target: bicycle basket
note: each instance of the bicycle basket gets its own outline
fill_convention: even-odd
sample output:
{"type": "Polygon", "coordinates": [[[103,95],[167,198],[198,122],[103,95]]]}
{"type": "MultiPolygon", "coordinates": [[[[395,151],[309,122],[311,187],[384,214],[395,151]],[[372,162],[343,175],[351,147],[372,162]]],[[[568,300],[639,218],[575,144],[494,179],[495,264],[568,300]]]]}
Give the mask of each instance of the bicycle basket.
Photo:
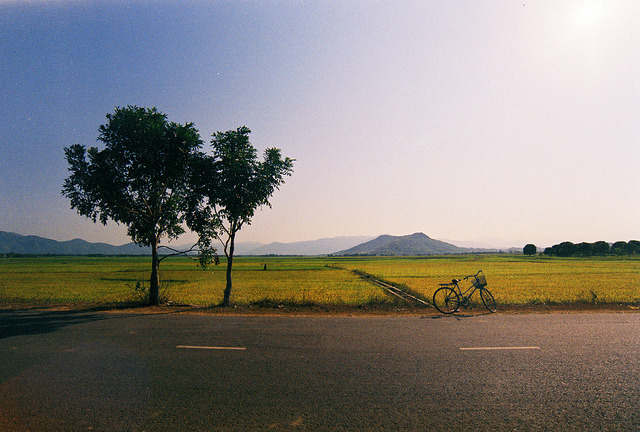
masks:
{"type": "Polygon", "coordinates": [[[486,278],[484,274],[479,274],[481,275],[476,276],[476,285],[480,287],[483,287],[487,285],[487,283],[486,278]]]}

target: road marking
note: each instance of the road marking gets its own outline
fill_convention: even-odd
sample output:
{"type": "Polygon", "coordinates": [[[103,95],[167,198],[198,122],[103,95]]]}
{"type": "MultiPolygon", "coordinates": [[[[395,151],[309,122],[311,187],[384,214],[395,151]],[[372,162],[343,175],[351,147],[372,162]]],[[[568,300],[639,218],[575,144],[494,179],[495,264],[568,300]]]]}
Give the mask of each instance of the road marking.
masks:
{"type": "Polygon", "coordinates": [[[460,350],[467,351],[494,350],[538,350],[541,348],[538,346],[514,346],[510,347],[467,347],[465,348],[461,347],[460,350]]]}
{"type": "Polygon", "coordinates": [[[246,350],[246,348],[244,347],[229,347],[207,346],[194,346],[184,345],[180,345],[175,348],[182,349],[194,349],[215,350],[246,350]]]}

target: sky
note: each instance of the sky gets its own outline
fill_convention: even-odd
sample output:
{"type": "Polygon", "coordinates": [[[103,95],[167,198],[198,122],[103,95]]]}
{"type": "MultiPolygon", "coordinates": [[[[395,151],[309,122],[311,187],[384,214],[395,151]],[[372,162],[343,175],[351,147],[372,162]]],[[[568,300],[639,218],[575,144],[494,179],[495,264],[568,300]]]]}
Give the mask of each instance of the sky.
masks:
{"type": "MultiPolygon", "coordinates": [[[[289,242],[341,236],[424,233],[438,239],[481,242],[494,246],[550,245],[562,242],[640,240],[640,2],[633,0],[441,0],[321,0],[154,1],[150,0],[0,0],[0,230],[61,240],[81,239],[119,244],[127,243],[126,228],[111,222],[105,227],[76,214],[60,191],[68,173],[63,148],[77,143],[97,147],[98,128],[115,108],[130,105],[159,108],[172,122],[193,122],[207,144],[214,132],[249,126],[253,145],[260,151],[273,146],[295,160],[294,173],[239,235],[236,241],[289,242]]],[[[177,242],[193,241],[188,233],[177,242]]]]}

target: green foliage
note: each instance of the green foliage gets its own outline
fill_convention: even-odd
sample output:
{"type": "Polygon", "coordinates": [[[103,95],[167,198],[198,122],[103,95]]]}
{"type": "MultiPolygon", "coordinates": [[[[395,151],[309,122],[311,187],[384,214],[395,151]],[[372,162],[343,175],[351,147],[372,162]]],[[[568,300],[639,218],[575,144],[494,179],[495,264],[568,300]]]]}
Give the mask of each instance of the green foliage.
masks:
{"type": "Polygon", "coordinates": [[[628,246],[627,242],[623,241],[618,241],[614,243],[613,243],[610,248],[610,253],[617,255],[623,255],[627,252],[628,246]]]}
{"type": "Polygon", "coordinates": [[[611,245],[604,241],[598,241],[594,243],[583,242],[576,244],[569,242],[564,242],[545,249],[544,255],[563,257],[572,257],[576,256],[583,257],[613,255],[623,255],[640,254],[640,241],[632,240],[628,242],[622,241],[617,241],[611,245]]]}
{"type": "Polygon", "coordinates": [[[166,115],[156,110],[129,106],[125,108],[116,108],[115,113],[107,115],[107,123],[99,127],[99,139],[106,147],[100,150],[94,146],[88,149],[78,143],[64,150],[71,174],[64,182],[63,194],[70,199],[72,207],[81,214],[106,225],[109,219],[127,226],[129,235],[135,243],[150,246],[164,235],[173,239],[184,232],[180,225],[182,221],[180,213],[185,197],[185,185],[190,161],[202,144],[197,131],[191,122],[183,125],[167,121],[166,115]]]}
{"type": "Polygon", "coordinates": [[[198,254],[197,256],[198,264],[201,268],[206,269],[212,264],[218,265],[220,262],[219,256],[214,248],[211,243],[211,238],[204,237],[199,240],[197,244],[198,248],[198,254]]]}
{"type": "Polygon", "coordinates": [[[270,148],[265,151],[263,160],[259,162],[256,150],[249,140],[250,129],[244,126],[234,130],[215,133],[211,141],[212,156],[202,155],[195,162],[197,168],[193,170],[193,177],[191,182],[192,192],[187,220],[189,227],[198,234],[203,241],[213,238],[220,240],[227,258],[227,282],[223,301],[223,305],[229,305],[232,286],[231,273],[233,263],[235,235],[246,224],[250,224],[256,210],[262,205],[270,205],[269,200],[272,195],[292,172],[293,160],[287,157],[282,158],[279,148],[270,148]]]}
{"type": "Polygon", "coordinates": [[[531,256],[536,254],[537,253],[537,249],[535,245],[533,244],[527,244],[523,249],[523,254],[526,255],[531,256]]]}
{"type": "Polygon", "coordinates": [[[194,200],[191,211],[191,226],[198,232],[202,232],[205,237],[220,234],[220,231],[229,236],[241,229],[243,225],[250,224],[257,208],[264,205],[270,206],[269,199],[284,181],[284,177],[292,174],[293,159],[282,157],[279,149],[270,148],[265,151],[263,161],[258,160],[257,151],[249,141],[250,129],[243,126],[234,131],[216,132],[211,142],[212,156],[203,155],[197,162],[197,167],[194,171],[194,200]]]}
{"type": "Polygon", "coordinates": [[[577,255],[585,257],[592,256],[593,254],[593,245],[589,243],[585,242],[582,242],[576,245],[577,252],[577,255]]]}
{"type": "Polygon", "coordinates": [[[182,225],[184,218],[183,211],[189,191],[188,184],[189,170],[202,143],[197,131],[191,122],[183,125],[168,121],[166,115],[153,109],[130,106],[124,108],[116,108],[114,113],[106,116],[107,122],[99,127],[99,139],[105,146],[102,150],[92,147],[88,149],[78,144],[64,149],[71,175],[65,180],[62,193],[71,200],[71,206],[81,214],[106,225],[109,220],[124,224],[134,243],[152,247],[152,267],[150,283],[150,301],[156,305],[159,301],[158,259],[157,248],[162,237],[175,238],[184,232],[182,225]]]}
{"type": "Polygon", "coordinates": [[[593,254],[596,255],[604,255],[608,253],[610,249],[610,247],[608,243],[604,241],[596,241],[592,246],[593,254]]]}
{"type": "Polygon", "coordinates": [[[627,244],[627,253],[629,254],[633,253],[636,254],[640,254],[640,241],[634,240],[630,240],[627,244]]]}
{"type": "Polygon", "coordinates": [[[204,268],[219,260],[211,241],[216,238],[222,242],[227,260],[228,277],[224,303],[228,304],[231,287],[231,272],[236,232],[249,223],[258,207],[269,204],[269,198],[292,171],[293,160],[282,157],[278,149],[270,148],[265,151],[263,161],[258,161],[256,149],[249,142],[249,128],[241,127],[234,131],[218,132],[213,135],[211,157],[200,151],[202,143],[198,132],[192,123],[180,124],[167,121],[167,116],[155,109],[127,106],[107,115],[107,122],[99,127],[99,140],[106,146],[102,149],[92,147],[88,149],[78,144],[65,148],[65,154],[71,175],[65,180],[62,192],[80,214],[105,224],[110,220],[127,225],[128,234],[137,245],[151,246],[152,262],[149,295],[151,304],[159,303],[159,286],[158,269],[160,261],[157,250],[162,237],[175,238],[184,233],[183,222],[198,234],[199,265],[204,268]]]}
{"type": "MultiPolygon", "coordinates": [[[[130,289],[131,301],[133,305],[146,305],[150,303],[150,291],[148,285],[143,282],[139,281],[134,283],[132,282],[125,285],[130,289]]],[[[170,301],[170,297],[168,293],[169,289],[169,285],[167,282],[163,282],[160,290],[159,297],[159,303],[166,303],[170,301]]]]}

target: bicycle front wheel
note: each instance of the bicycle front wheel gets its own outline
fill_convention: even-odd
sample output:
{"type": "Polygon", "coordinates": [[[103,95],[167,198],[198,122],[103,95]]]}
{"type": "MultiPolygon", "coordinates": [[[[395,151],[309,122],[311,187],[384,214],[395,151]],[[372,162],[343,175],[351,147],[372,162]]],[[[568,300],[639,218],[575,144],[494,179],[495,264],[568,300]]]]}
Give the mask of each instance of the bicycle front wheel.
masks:
{"type": "Polygon", "coordinates": [[[480,288],[480,296],[484,305],[490,312],[495,313],[497,310],[497,308],[495,300],[493,296],[488,289],[484,288],[480,288]]]}
{"type": "Polygon", "coordinates": [[[445,314],[449,314],[453,313],[457,311],[459,306],[459,297],[455,290],[449,287],[442,287],[435,291],[433,298],[433,303],[437,310],[445,314]]]}

